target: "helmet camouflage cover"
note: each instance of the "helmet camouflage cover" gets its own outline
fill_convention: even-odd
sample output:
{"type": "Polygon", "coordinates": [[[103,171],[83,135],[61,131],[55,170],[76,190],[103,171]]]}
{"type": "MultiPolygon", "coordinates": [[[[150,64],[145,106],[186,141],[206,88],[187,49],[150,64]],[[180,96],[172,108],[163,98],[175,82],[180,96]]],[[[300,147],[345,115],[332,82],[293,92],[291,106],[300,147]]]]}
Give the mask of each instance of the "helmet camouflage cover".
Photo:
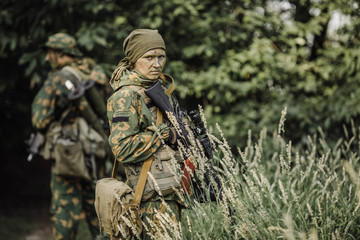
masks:
{"type": "Polygon", "coordinates": [[[83,55],[77,47],[76,40],[71,36],[65,33],[57,33],[50,36],[49,36],[48,40],[45,44],[45,48],[49,48],[53,49],[58,50],[63,53],[77,57],[81,57],[83,55]]]}

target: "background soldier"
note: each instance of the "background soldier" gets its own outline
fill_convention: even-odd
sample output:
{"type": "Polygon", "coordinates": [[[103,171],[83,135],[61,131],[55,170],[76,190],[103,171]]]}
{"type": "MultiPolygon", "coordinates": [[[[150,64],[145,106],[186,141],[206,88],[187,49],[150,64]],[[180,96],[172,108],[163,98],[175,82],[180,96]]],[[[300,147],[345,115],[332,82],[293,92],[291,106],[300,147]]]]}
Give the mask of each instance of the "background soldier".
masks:
{"type": "Polygon", "coordinates": [[[108,79],[102,70],[92,59],[83,57],[77,46],[74,38],[64,33],[58,33],[49,37],[45,45],[47,52],[45,60],[49,62],[53,70],[36,96],[32,104],[32,123],[35,129],[43,134],[46,138],[44,147],[41,151],[43,157],[52,161],[52,169],[50,186],[52,195],[50,212],[54,239],[75,239],[78,225],[83,210],[85,213],[87,222],[94,238],[98,235],[98,220],[94,209],[95,181],[99,172],[99,162],[103,162],[107,156],[104,152],[106,141],[106,134],[100,130],[94,132],[93,127],[97,121],[92,120],[92,125],[87,124],[89,119],[83,120],[83,110],[90,106],[89,101],[82,101],[80,105],[74,99],[80,99],[84,94],[84,87],[80,88],[85,81],[92,78],[94,86],[103,99],[96,99],[105,105],[106,99],[112,92],[108,85],[108,79]],[[73,99],[69,98],[69,92],[76,93],[73,99]],[[73,161],[69,163],[62,163],[63,159],[73,161]],[[72,167],[80,165],[80,170],[72,167]]]}

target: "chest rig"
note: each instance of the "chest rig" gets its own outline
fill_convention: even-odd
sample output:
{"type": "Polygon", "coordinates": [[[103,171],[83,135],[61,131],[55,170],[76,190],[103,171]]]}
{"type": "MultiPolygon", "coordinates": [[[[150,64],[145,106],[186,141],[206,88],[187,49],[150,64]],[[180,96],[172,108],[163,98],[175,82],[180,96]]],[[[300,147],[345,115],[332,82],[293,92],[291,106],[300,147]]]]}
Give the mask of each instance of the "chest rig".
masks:
{"type": "MultiPolygon", "coordinates": [[[[146,201],[153,197],[156,193],[162,196],[165,196],[174,192],[174,188],[175,189],[180,187],[179,179],[176,178],[175,173],[175,169],[179,168],[174,165],[178,164],[178,159],[181,159],[176,152],[162,144],[158,150],[154,153],[153,158],[150,169],[150,173],[151,177],[148,177],[144,190],[142,198],[142,201],[146,201]]],[[[141,96],[152,115],[152,117],[157,124],[157,125],[162,122],[163,117],[160,111],[152,104],[150,99],[145,93],[145,89],[144,87],[132,85],[127,87],[141,96]]],[[[133,164],[125,165],[126,173],[128,181],[128,185],[134,188],[137,184],[142,168],[142,163],[138,164],[133,164]]],[[[171,79],[172,85],[166,91],[166,93],[169,97],[174,88],[174,84],[172,80],[169,76],[165,76],[171,79]]]]}

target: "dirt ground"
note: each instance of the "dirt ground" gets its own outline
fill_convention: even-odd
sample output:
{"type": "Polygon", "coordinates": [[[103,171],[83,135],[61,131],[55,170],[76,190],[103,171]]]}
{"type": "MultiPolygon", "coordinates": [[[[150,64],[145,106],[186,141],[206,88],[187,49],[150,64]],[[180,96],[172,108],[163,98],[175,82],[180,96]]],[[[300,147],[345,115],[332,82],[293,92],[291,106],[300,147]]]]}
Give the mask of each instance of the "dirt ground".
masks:
{"type": "Polygon", "coordinates": [[[27,217],[30,217],[29,221],[32,220],[35,226],[34,230],[29,233],[25,236],[24,240],[50,240],[51,238],[51,227],[48,214],[48,208],[42,207],[43,208],[39,207],[36,209],[34,209],[34,212],[30,211],[29,214],[31,214],[27,217]]]}
{"type": "Polygon", "coordinates": [[[50,189],[49,184],[50,178],[49,163],[35,158],[31,163],[26,160],[28,154],[20,153],[16,154],[2,153],[3,158],[1,163],[0,174],[0,188],[2,192],[0,200],[0,222],[1,220],[0,233],[1,239],[28,240],[47,240],[51,239],[51,230],[49,218],[50,189]]]}
{"type": "Polygon", "coordinates": [[[1,239],[13,240],[51,240],[51,227],[49,219],[49,205],[47,199],[37,199],[37,201],[27,201],[19,205],[17,201],[11,201],[8,200],[1,203],[0,220],[0,233],[1,239]]]}
{"type": "MultiPolygon", "coordinates": [[[[15,240],[51,240],[52,238],[49,211],[50,196],[45,198],[29,199],[21,203],[17,200],[6,199],[8,201],[2,201],[0,212],[0,239],[15,240]]],[[[84,215],[80,223],[77,236],[77,240],[88,240],[92,239],[85,220],[84,215]]]]}
{"type": "Polygon", "coordinates": [[[40,228],[38,229],[34,232],[25,237],[25,240],[46,240],[51,239],[51,234],[50,227],[43,227],[45,228],[40,228]]]}
{"type": "MultiPolygon", "coordinates": [[[[49,207],[51,195],[50,190],[50,163],[44,160],[36,159],[30,162],[26,161],[27,155],[20,153],[18,154],[3,154],[5,161],[2,161],[0,169],[0,239],[13,240],[51,240],[51,229],[49,213],[49,207]]],[[[78,231],[77,240],[83,240],[92,239],[84,219],[80,223],[78,231]]]]}

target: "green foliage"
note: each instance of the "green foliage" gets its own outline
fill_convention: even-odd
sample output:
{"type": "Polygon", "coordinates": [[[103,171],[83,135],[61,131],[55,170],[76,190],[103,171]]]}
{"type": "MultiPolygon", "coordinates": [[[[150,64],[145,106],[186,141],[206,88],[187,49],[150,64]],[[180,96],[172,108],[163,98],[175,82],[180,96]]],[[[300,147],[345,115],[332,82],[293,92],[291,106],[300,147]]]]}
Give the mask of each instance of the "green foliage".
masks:
{"type": "Polygon", "coordinates": [[[122,44],[125,37],[135,28],[157,28],[166,41],[168,62],[165,71],[176,79],[176,93],[188,110],[202,105],[210,127],[219,123],[233,151],[238,147],[242,149],[240,158],[235,159],[228,150],[218,156],[216,160],[223,164],[227,152],[234,167],[241,161],[246,164],[249,173],[243,176],[238,166],[225,173],[228,186],[227,200],[218,205],[208,204],[194,204],[194,211],[185,212],[184,217],[188,216],[193,233],[183,224],[181,235],[188,239],[229,239],[235,236],[252,239],[264,238],[268,239],[297,237],[301,239],[309,239],[314,233],[322,239],[355,239],[359,234],[358,185],[349,179],[349,169],[345,170],[343,158],[355,169],[359,169],[358,156],[358,139],[347,136],[359,136],[356,130],[360,116],[358,103],[360,76],[360,26],[359,3],[355,0],[319,0],[284,1],[256,0],[235,1],[185,0],[125,0],[121,1],[49,0],[18,1],[2,0],[0,4],[0,62],[0,108],[3,126],[0,131],[2,138],[0,144],[5,151],[25,150],[24,139],[30,135],[30,103],[46,75],[48,68],[44,60],[45,54],[41,47],[49,35],[58,32],[66,32],[76,37],[83,52],[92,57],[104,67],[109,76],[123,55],[122,44]],[[349,21],[330,34],[331,16],[342,13],[349,21]],[[277,133],[278,117],[286,105],[286,130],[280,138],[277,133]],[[231,221],[225,210],[229,207],[234,210],[231,221]],[[344,134],[342,130],[343,125],[352,129],[350,134],[344,134]],[[197,217],[204,215],[209,218],[199,221],[197,217]]]}
{"type": "MultiPolygon", "coordinates": [[[[123,58],[122,42],[132,29],[139,28],[156,28],[163,35],[167,45],[168,62],[165,71],[175,78],[177,85],[176,92],[183,104],[190,110],[200,104],[204,106],[206,115],[211,124],[220,123],[231,145],[245,146],[248,128],[258,134],[263,127],[268,127],[270,133],[276,129],[277,118],[284,106],[289,107],[287,133],[293,140],[295,144],[303,145],[307,135],[316,134],[317,126],[321,126],[330,144],[334,144],[342,132],[336,131],[351,118],[359,120],[359,111],[357,105],[357,86],[359,79],[359,4],[355,1],[309,1],[227,1],[193,0],[177,1],[155,0],[95,1],[73,0],[67,1],[53,0],[49,1],[35,0],[30,3],[8,0],[0,2],[0,35],[0,58],[2,62],[3,72],[9,72],[1,77],[0,91],[1,99],[9,98],[8,94],[18,91],[15,86],[24,85],[28,103],[45,78],[47,69],[41,47],[49,35],[63,30],[76,37],[83,52],[91,56],[104,67],[109,77],[118,62],[123,58]],[[335,14],[342,14],[349,19],[348,23],[340,26],[336,32],[328,33],[330,19],[335,14]]],[[[11,118],[15,115],[14,110],[9,110],[11,118]]]]}

